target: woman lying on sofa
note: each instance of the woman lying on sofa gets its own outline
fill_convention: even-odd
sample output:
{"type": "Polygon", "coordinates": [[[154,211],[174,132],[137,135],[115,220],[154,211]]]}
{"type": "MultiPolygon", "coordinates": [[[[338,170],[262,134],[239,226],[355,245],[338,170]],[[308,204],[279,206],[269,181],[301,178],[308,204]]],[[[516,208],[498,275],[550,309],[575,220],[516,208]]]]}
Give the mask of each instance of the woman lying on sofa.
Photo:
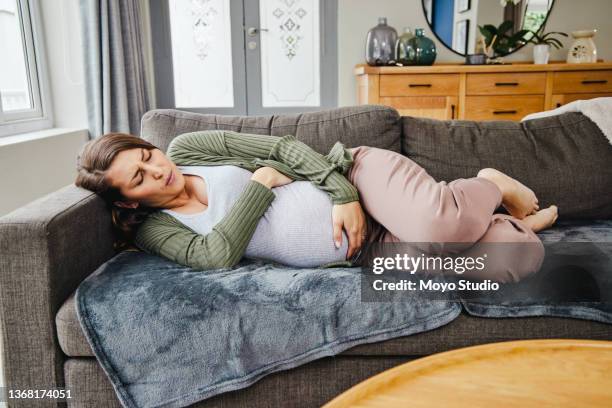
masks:
{"type": "Polygon", "coordinates": [[[78,176],[74,184],[98,193],[111,206],[114,223],[126,239],[145,251],[196,269],[209,269],[234,266],[243,257],[269,260],[296,267],[354,265],[363,245],[376,242],[434,243],[464,243],[466,249],[478,242],[532,243],[528,254],[508,253],[497,267],[466,273],[466,277],[504,282],[515,281],[538,270],[544,255],[543,246],[535,233],[552,225],[558,216],[556,206],[540,210],[534,192],[516,180],[494,169],[482,169],[475,178],[437,182],[412,160],[398,153],[366,146],[346,148],[338,141],[325,157],[292,136],[277,137],[219,130],[184,133],[173,140],[166,154],[143,139],[120,133],[107,134],[87,143],[78,158],[78,176]],[[510,215],[494,213],[502,204],[510,215]]]}

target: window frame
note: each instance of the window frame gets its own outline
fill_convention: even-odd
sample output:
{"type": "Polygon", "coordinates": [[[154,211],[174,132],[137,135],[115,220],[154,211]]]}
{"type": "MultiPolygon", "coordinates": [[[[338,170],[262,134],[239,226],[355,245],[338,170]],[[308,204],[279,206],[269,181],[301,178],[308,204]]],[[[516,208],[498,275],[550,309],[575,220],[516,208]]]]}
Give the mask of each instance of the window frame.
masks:
{"type": "Polygon", "coordinates": [[[22,31],[22,39],[27,62],[26,71],[30,87],[30,95],[33,108],[6,112],[2,111],[2,103],[0,98],[0,137],[46,129],[53,127],[53,122],[46,59],[43,36],[39,0],[16,0],[22,31]]]}

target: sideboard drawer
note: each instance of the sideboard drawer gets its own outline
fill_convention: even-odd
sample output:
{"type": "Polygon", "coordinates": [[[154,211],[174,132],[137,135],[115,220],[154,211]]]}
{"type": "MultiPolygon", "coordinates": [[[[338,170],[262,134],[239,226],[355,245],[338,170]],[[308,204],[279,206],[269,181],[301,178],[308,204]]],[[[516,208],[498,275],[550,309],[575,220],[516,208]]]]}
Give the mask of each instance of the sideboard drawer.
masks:
{"type": "Polygon", "coordinates": [[[522,96],[470,96],[466,97],[465,115],[466,120],[511,120],[518,121],[528,114],[544,110],[544,96],[530,95],[522,96]]]}
{"type": "Polygon", "coordinates": [[[443,120],[450,119],[457,119],[458,111],[458,97],[434,96],[403,96],[401,97],[380,97],[379,103],[383,105],[391,106],[396,109],[401,116],[407,116],[424,117],[443,120]]]}
{"type": "Polygon", "coordinates": [[[551,108],[557,108],[574,101],[579,100],[585,100],[597,98],[604,97],[612,98],[612,93],[593,93],[589,94],[583,93],[578,93],[574,94],[556,94],[552,95],[552,104],[551,108]]]}
{"type": "Polygon", "coordinates": [[[600,71],[582,71],[560,72],[555,72],[553,78],[553,93],[587,93],[608,92],[612,92],[612,70],[604,70],[600,71]]]}
{"type": "Polygon", "coordinates": [[[380,96],[454,96],[459,94],[459,74],[394,74],[392,75],[380,75],[380,96]]]}
{"type": "Polygon", "coordinates": [[[506,73],[494,73],[492,74],[486,73],[467,74],[466,95],[503,95],[526,94],[542,94],[545,92],[546,78],[546,73],[515,73],[510,72],[506,73]]]}

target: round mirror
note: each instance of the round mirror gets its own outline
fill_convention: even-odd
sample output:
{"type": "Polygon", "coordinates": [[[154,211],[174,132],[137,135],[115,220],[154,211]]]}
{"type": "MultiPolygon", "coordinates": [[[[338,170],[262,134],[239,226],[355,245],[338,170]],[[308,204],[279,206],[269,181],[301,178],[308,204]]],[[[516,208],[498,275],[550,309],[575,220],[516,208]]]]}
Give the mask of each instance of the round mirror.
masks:
{"type": "Polygon", "coordinates": [[[532,35],[527,30],[537,32],[544,26],[554,4],[554,0],[422,0],[423,10],[432,32],[444,45],[457,54],[462,55],[481,53],[483,49],[492,43],[496,57],[511,54],[523,46],[523,40],[529,39],[532,35]]]}

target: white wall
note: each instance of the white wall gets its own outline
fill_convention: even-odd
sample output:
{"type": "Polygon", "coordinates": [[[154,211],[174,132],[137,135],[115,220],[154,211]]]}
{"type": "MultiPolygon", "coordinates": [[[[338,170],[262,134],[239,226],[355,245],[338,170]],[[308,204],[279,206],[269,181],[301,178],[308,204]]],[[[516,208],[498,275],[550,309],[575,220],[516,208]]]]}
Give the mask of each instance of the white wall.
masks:
{"type": "MultiPolygon", "coordinates": [[[[0,216],[20,207],[33,200],[58,189],[73,182],[76,176],[76,157],[81,147],[87,139],[87,131],[81,130],[54,129],[40,132],[44,137],[29,141],[0,145],[0,172],[3,176],[0,180],[0,189],[3,193],[0,202],[0,216]]],[[[0,139],[0,143],[10,142],[10,137],[0,139]]]]}
{"type": "MultiPolygon", "coordinates": [[[[348,106],[357,104],[355,78],[352,71],[356,64],[364,63],[365,38],[368,30],[377,24],[377,18],[386,16],[389,24],[399,31],[405,26],[413,28],[425,28],[425,33],[436,42],[438,53],[437,62],[463,62],[463,58],[450,51],[433,36],[422,11],[421,0],[338,0],[338,55],[339,73],[338,96],[339,106],[348,106]]],[[[595,38],[600,58],[612,61],[612,24],[609,19],[612,14],[612,0],[556,0],[547,26],[547,31],[560,31],[569,32],[580,29],[598,28],[598,32],[595,38]]],[[[532,45],[506,58],[509,61],[532,61],[532,45]]],[[[564,48],[559,51],[552,49],[551,60],[565,60],[571,39],[564,39],[564,48]]]]}

